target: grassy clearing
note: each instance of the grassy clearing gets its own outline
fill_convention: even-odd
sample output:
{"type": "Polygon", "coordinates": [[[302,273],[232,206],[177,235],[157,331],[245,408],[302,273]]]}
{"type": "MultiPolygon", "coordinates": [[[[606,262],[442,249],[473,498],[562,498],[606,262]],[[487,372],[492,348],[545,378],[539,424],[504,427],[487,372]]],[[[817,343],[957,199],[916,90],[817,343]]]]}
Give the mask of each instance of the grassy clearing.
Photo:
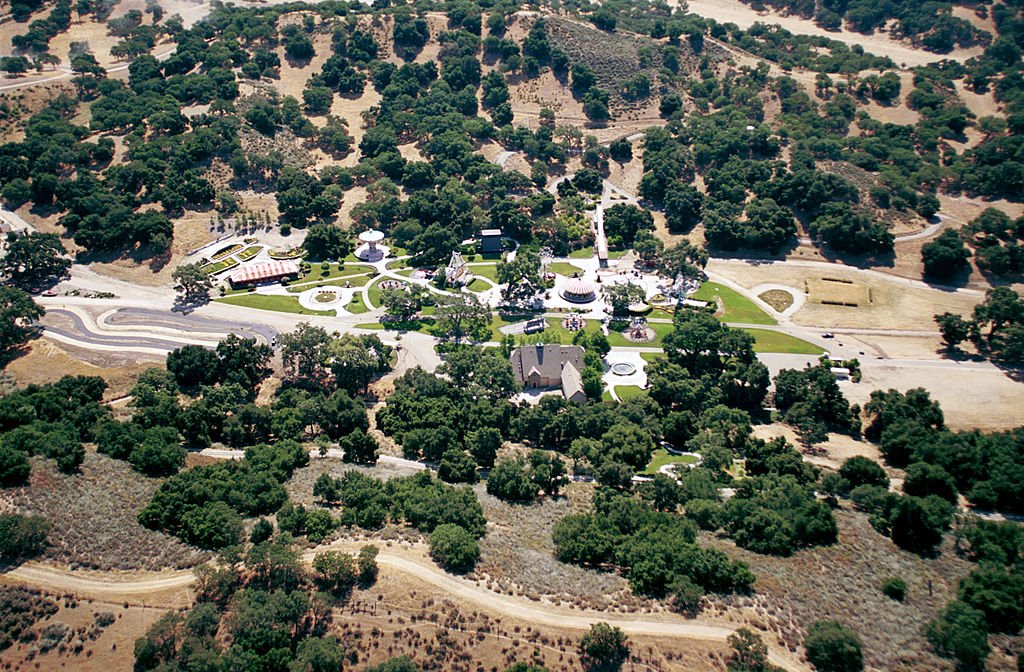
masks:
{"type": "Polygon", "coordinates": [[[381,291],[380,284],[381,280],[377,280],[369,286],[367,292],[368,308],[373,309],[377,308],[381,306],[381,291]]]}
{"type": "Polygon", "coordinates": [[[474,278],[472,282],[468,284],[467,289],[472,292],[479,293],[488,290],[493,286],[491,284],[479,278],[474,278]]]}
{"type": "Polygon", "coordinates": [[[378,322],[373,322],[371,323],[364,323],[356,324],[355,328],[361,329],[372,330],[383,330],[384,326],[378,322]]]}
{"type": "Polygon", "coordinates": [[[365,304],[361,295],[356,293],[353,297],[351,301],[345,308],[350,314],[360,314],[368,312],[369,308],[365,304]]]}
{"type": "Polygon", "coordinates": [[[784,333],[762,329],[744,329],[755,337],[754,351],[761,353],[782,353],[816,355],[825,354],[823,349],[811,343],[784,333]]]}
{"type": "Polygon", "coordinates": [[[776,324],[775,320],[751,301],[732,289],[714,282],[706,282],[701,287],[691,298],[702,301],[715,302],[718,298],[725,309],[720,317],[722,321],[735,323],[756,324],[776,324]]]}
{"type": "Polygon", "coordinates": [[[667,356],[662,352],[642,352],[639,356],[647,362],[653,362],[664,358],[667,356]]]}
{"type": "Polygon", "coordinates": [[[482,276],[496,283],[498,282],[497,277],[497,268],[496,264],[482,263],[480,264],[474,264],[470,265],[470,269],[474,275],[482,276]]]}
{"type": "Polygon", "coordinates": [[[512,323],[495,314],[492,318],[490,325],[491,337],[492,341],[500,341],[503,336],[499,329],[512,323]]]}
{"type": "Polygon", "coordinates": [[[624,386],[615,386],[615,392],[619,399],[623,401],[640,395],[643,391],[643,389],[637,386],[629,385],[624,386]]]}
{"type": "Polygon", "coordinates": [[[362,274],[356,275],[343,275],[324,280],[316,280],[309,282],[302,282],[289,285],[286,290],[290,293],[300,293],[314,287],[329,286],[338,286],[343,287],[347,285],[354,287],[360,287],[365,285],[371,279],[369,275],[362,274]]]}
{"type": "Polygon", "coordinates": [[[567,262],[551,262],[548,267],[548,271],[571,278],[574,274],[578,273],[582,275],[583,271],[581,268],[567,262]]]}
{"type": "Polygon", "coordinates": [[[595,256],[594,248],[591,246],[587,246],[569,253],[568,258],[575,259],[587,259],[595,256]]]}
{"type": "Polygon", "coordinates": [[[643,473],[648,474],[655,474],[663,466],[670,464],[696,464],[698,460],[696,457],[687,455],[681,456],[669,454],[664,448],[658,448],[652,455],[651,460],[643,473]]]}
{"type": "Polygon", "coordinates": [[[301,306],[297,298],[289,296],[269,295],[254,294],[250,293],[223,297],[216,301],[234,305],[256,309],[304,315],[315,315],[330,316],[335,315],[335,310],[319,311],[310,310],[301,306]]]}

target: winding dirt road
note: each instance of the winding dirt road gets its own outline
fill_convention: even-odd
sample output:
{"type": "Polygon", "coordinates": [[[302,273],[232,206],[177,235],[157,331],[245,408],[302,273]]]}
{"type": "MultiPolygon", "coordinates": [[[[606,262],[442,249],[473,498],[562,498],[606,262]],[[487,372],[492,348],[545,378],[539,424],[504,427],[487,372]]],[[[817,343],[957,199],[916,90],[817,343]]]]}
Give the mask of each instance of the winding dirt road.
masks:
{"type": "MultiPolygon", "coordinates": [[[[674,620],[652,620],[616,618],[600,612],[588,612],[562,607],[546,606],[498,594],[471,582],[445,573],[426,561],[382,551],[376,558],[380,566],[414,577],[443,591],[453,598],[502,615],[531,622],[536,625],[584,630],[600,620],[621,629],[628,635],[690,639],[705,641],[724,642],[736,630],[732,627],[674,620]]],[[[113,599],[159,593],[170,590],[186,589],[196,581],[195,575],[189,570],[160,573],[148,578],[135,578],[122,581],[89,577],[38,563],[25,563],[2,576],[15,581],[54,591],[80,592],[95,598],[113,599]]],[[[808,668],[788,653],[774,647],[769,649],[769,660],[789,672],[805,672],[808,668]]],[[[352,542],[339,541],[328,546],[308,551],[302,556],[305,562],[311,562],[314,554],[328,548],[351,550],[352,542]]]]}

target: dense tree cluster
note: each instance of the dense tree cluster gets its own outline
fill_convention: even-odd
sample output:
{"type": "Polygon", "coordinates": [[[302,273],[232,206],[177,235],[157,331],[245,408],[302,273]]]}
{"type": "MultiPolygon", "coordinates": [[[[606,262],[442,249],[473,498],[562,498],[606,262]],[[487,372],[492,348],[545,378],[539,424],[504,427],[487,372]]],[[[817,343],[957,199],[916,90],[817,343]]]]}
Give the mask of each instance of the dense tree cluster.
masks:
{"type": "Polygon", "coordinates": [[[142,671],[158,669],[188,669],[200,664],[216,668],[244,668],[304,671],[341,669],[348,659],[345,645],[331,633],[332,607],[346,599],[355,585],[367,587],[374,582],[376,574],[375,547],[364,547],[356,557],[341,553],[322,553],[315,557],[312,571],[305,569],[287,534],[280,534],[274,539],[255,544],[239,560],[222,568],[203,572],[198,583],[196,603],[184,613],[173,611],[160,618],[134,643],[135,669],[142,671]]]}
{"type": "Polygon", "coordinates": [[[961,230],[974,250],[974,255],[979,268],[984,273],[999,277],[1006,276],[1014,277],[1024,273],[1024,217],[1013,220],[1002,211],[992,208],[988,208],[961,230]]]}
{"type": "Polygon", "coordinates": [[[973,431],[956,433],[946,429],[941,409],[923,389],[913,389],[903,394],[894,390],[873,392],[865,409],[872,418],[864,433],[868,439],[877,442],[885,459],[894,466],[907,467],[913,489],[918,486],[920,495],[932,495],[952,501],[958,491],[975,505],[985,508],[1016,512],[1021,510],[1021,470],[1023,466],[1021,429],[989,434],[973,431]]]}
{"type": "Polygon", "coordinates": [[[0,261],[0,275],[6,276],[12,285],[25,289],[39,288],[60,278],[69,270],[71,264],[58,237],[53,234],[30,233],[22,236],[9,234],[7,241],[7,250],[5,255],[0,261]]]}
{"type": "Polygon", "coordinates": [[[6,358],[29,340],[35,332],[35,322],[45,314],[45,309],[34,301],[28,293],[16,287],[8,286],[0,286],[0,359],[6,358]]]}
{"type": "Polygon", "coordinates": [[[54,459],[59,469],[66,473],[76,473],[84,458],[85,452],[83,442],[93,441],[97,435],[98,428],[109,416],[109,411],[101,402],[107,385],[101,377],[65,376],[55,383],[42,386],[30,385],[9,394],[0,397],[0,485],[11,485],[26,482],[30,471],[28,456],[39,455],[54,459]]]}
{"type": "Polygon", "coordinates": [[[818,365],[801,370],[783,369],[776,377],[774,399],[776,408],[784,415],[786,421],[796,427],[802,442],[809,445],[825,440],[829,430],[858,435],[860,431],[860,408],[856,405],[851,406],[844,397],[831,370],[833,364],[826,358],[822,358],[818,365]]]}
{"type": "Polygon", "coordinates": [[[489,473],[487,480],[487,492],[501,499],[512,502],[527,503],[534,501],[540,491],[549,496],[558,495],[561,488],[569,482],[565,464],[559,456],[550,454],[534,449],[526,460],[521,457],[500,460],[489,473]]]}
{"type": "Polygon", "coordinates": [[[352,395],[365,392],[372,381],[380,374],[390,369],[391,347],[384,345],[378,336],[330,333],[321,327],[302,322],[293,332],[282,334],[279,338],[282,360],[288,382],[300,388],[316,393],[328,393],[334,390],[343,390],[352,395]]]}
{"type": "Polygon", "coordinates": [[[188,543],[205,548],[221,548],[237,544],[240,540],[243,517],[267,514],[277,511],[287,499],[283,484],[297,467],[305,465],[309,458],[305,449],[297,442],[285,440],[272,445],[261,444],[246,449],[245,459],[201,466],[179,473],[161,484],[151,500],[139,514],[139,520],[144,526],[173,534],[188,543]]]}
{"type": "Polygon", "coordinates": [[[556,524],[553,534],[557,557],[563,561],[590,567],[620,566],[636,593],[662,597],[670,595],[684,578],[708,592],[727,593],[748,591],[754,582],[754,577],[745,564],[732,561],[721,551],[702,548],[696,544],[696,526],[678,514],[654,511],[647,503],[608,488],[602,488],[595,492],[593,513],[569,515],[556,524]]]}

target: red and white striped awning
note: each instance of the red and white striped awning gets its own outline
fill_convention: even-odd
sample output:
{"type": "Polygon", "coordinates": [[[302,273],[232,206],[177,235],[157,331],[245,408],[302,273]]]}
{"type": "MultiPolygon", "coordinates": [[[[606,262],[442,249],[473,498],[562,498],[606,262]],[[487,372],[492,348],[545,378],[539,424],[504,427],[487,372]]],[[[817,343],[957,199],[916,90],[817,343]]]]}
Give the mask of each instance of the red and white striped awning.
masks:
{"type": "Polygon", "coordinates": [[[298,275],[299,269],[295,262],[284,260],[273,260],[275,261],[257,263],[238,269],[228,277],[233,284],[240,284],[261,281],[291,275],[298,275]]]}

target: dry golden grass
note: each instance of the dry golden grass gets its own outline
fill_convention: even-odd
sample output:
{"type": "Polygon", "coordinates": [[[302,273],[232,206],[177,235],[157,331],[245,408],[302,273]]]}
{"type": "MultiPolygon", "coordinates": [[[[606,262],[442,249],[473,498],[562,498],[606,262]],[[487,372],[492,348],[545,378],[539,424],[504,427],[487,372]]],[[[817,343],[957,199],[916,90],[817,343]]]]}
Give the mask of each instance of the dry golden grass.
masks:
{"type": "Polygon", "coordinates": [[[37,632],[52,626],[67,626],[69,632],[63,646],[41,653],[38,641],[17,643],[3,652],[5,669],[40,669],[45,670],[68,669],[85,672],[105,672],[131,669],[134,663],[134,641],[144,635],[147,629],[167,611],[162,608],[131,606],[77,599],[71,596],[54,596],[62,605],[56,614],[39,622],[33,630],[37,632]],[[111,615],[115,620],[107,627],[98,627],[97,618],[98,614],[111,615]],[[81,649],[76,651],[73,642],[81,642],[81,649]],[[97,633],[91,638],[88,633],[97,633]]]}
{"type": "MultiPolygon", "coordinates": [[[[873,328],[916,331],[935,329],[932,315],[946,311],[969,314],[980,297],[909,285],[874,274],[859,273],[854,269],[846,269],[841,266],[825,271],[819,268],[775,264],[763,265],[727,263],[712,259],[708,266],[709,270],[722,275],[748,288],[767,283],[775,283],[801,288],[805,287],[807,282],[827,277],[848,280],[869,290],[872,304],[853,307],[826,305],[808,301],[793,317],[794,323],[823,328],[873,328]]],[[[808,254],[804,259],[819,260],[808,254]]]]}
{"type": "Polygon", "coordinates": [[[141,371],[155,365],[151,363],[124,363],[108,367],[89,363],[76,358],[63,348],[52,341],[43,338],[30,342],[27,353],[8,364],[5,371],[11,375],[19,385],[42,384],[53,382],[66,375],[84,375],[101,377],[108,383],[105,399],[114,399],[128,394],[141,371]]]}
{"type": "Polygon", "coordinates": [[[782,312],[789,308],[793,303],[793,295],[787,291],[781,290],[768,290],[759,294],[759,298],[777,311],[782,312]]]}
{"type": "Polygon", "coordinates": [[[859,283],[843,279],[827,277],[809,278],[805,281],[804,287],[810,302],[820,304],[850,306],[867,306],[872,303],[870,289],[859,283]]]}

